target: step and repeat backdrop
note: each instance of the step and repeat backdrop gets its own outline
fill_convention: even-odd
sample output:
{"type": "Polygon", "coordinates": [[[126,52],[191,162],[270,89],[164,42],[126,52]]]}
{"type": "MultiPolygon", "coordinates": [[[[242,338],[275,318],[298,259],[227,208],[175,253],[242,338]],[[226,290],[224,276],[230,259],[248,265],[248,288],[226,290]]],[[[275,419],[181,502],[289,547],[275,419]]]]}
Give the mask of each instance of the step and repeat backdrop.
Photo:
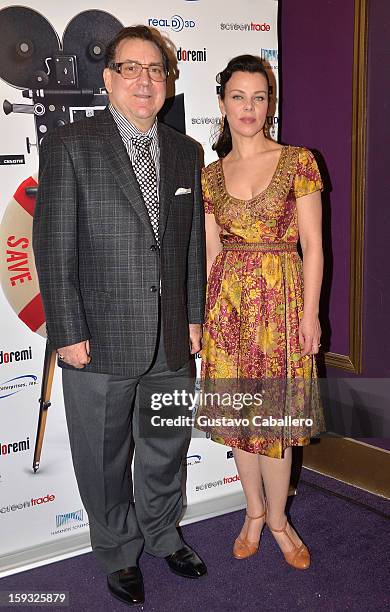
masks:
{"type": "MultiPolygon", "coordinates": [[[[33,467],[45,350],[45,320],[34,263],[31,240],[39,160],[39,143],[46,133],[58,126],[101,111],[107,103],[101,76],[105,46],[122,26],[141,23],[159,28],[174,44],[173,52],[177,62],[176,81],[169,83],[170,109],[164,120],[203,144],[206,165],[215,159],[211,144],[219,127],[216,75],[234,55],[252,53],[263,57],[271,78],[271,105],[267,121],[271,136],[277,138],[278,116],[278,81],[277,0],[241,0],[240,4],[202,0],[145,0],[141,3],[113,0],[108,11],[106,2],[69,1],[60,4],[45,0],[37,0],[20,6],[0,5],[0,244],[0,555],[0,576],[76,552],[88,544],[88,518],[80,499],[73,471],[64,411],[59,369],[55,368],[53,384],[39,469],[35,473],[33,467]]],[[[187,509],[185,520],[197,520],[233,508],[233,499],[241,489],[231,452],[227,447],[216,444],[194,431],[187,458],[187,509]]]]}

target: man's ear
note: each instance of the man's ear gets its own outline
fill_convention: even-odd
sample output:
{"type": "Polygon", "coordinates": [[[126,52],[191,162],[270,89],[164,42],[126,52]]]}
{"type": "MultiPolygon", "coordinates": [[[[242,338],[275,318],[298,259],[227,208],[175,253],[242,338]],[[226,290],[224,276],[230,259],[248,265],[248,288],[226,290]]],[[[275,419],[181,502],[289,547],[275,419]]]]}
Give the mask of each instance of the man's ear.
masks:
{"type": "Polygon", "coordinates": [[[112,76],[111,71],[109,68],[105,68],[103,72],[103,77],[105,88],[108,94],[112,93],[112,76]]]}

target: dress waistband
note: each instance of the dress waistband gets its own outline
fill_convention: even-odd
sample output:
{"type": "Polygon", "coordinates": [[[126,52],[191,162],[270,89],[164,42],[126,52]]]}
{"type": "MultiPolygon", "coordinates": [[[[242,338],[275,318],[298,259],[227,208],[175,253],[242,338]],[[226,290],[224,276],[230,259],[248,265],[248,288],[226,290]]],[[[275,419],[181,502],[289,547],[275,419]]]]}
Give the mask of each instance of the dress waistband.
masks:
{"type": "Polygon", "coordinates": [[[296,243],[288,242],[281,242],[277,243],[269,242],[263,243],[223,243],[223,250],[263,251],[272,251],[293,252],[297,252],[297,247],[296,243]]]}

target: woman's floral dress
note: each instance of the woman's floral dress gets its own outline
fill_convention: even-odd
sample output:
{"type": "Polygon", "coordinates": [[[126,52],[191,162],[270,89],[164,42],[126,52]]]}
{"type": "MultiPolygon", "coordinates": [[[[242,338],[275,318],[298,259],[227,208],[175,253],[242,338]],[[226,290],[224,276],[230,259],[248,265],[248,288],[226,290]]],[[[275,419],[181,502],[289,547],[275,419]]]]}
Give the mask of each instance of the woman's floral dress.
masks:
{"type": "Polygon", "coordinates": [[[197,427],[208,432],[215,441],[251,452],[280,458],[287,446],[308,444],[311,437],[323,429],[323,419],[319,394],[315,359],[309,355],[302,358],[298,332],[300,319],[303,311],[303,270],[302,261],[297,251],[298,225],[296,199],[322,189],[321,177],[314,157],[308,149],[291,146],[283,146],[275,173],[268,187],[253,199],[245,201],[230,196],[226,189],[221,159],[203,169],[202,184],[206,213],[212,213],[221,229],[220,238],[224,248],[216,257],[209,275],[202,352],[202,392],[218,391],[228,395],[252,393],[252,399],[243,408],[237,400],[235,406],[218,400],[211,408],[206,401],[197,414],[212,417],[240,417],[245,423],[214,425],[198,423],[197,427]],[[290,421],[295,418],[312,418],[313,424],[294,426],[290,421]],[[278,420],[278,424],[269,425],[271,415],[278,420]],[[262,400],[254,401],[253,396],[257,391],[262,400]],[[268,418],[265,422],[260,423],[260,418],[268,418]]]}

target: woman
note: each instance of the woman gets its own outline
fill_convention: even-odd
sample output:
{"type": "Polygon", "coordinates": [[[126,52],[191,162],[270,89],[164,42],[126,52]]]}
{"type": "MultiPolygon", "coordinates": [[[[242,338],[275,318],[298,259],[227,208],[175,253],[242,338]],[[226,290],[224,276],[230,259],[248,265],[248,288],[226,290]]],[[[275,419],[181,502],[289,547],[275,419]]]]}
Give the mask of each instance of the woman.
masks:
{"type": "MultiPolygon", "coordinates": [[[[203,170],[202,180],[206,218],[208,289],[202,353],[202,377],[205,390],[212,388],[206,383],[222,381],[221,390],[230,381],[231,389],[246,388],[252,381],[251,391],[265,387],[265,401],[261,410],[269,415],[311,416],[312,427],[277,426],[273,428],[248,426],[249,420],[240,426],[198,426],[211,432],[213,440],[231,446],[247,502],[246,519],[232,550],[235,558],[244,559],[257,552],[262,529],[267,524],[289,564],[298,569],[307,569],[311,563],[309,551],[287,520],[285,509],[290,481],[292,445],[308,445],[311,435],[323,429],[314,356],[319,351],[321,331],[318,316],[323,263],[321,236],[321,178],[314,157],[307,149],[277,144],[265,135],[269,98],[268,76],[259,58],[248,54],[232,59],[217,78],[220,85],[219,104],[223,119],[222,129],[215,146],[219,159],[203,170]],[[298,237],[303,251],[303,264],[297,252],[298,237]]],[[[255,407],[253,403],[244,414],[253,416],[255,407]]],[[[204,406],[199,413],[208,413],[204,406]]]]}

